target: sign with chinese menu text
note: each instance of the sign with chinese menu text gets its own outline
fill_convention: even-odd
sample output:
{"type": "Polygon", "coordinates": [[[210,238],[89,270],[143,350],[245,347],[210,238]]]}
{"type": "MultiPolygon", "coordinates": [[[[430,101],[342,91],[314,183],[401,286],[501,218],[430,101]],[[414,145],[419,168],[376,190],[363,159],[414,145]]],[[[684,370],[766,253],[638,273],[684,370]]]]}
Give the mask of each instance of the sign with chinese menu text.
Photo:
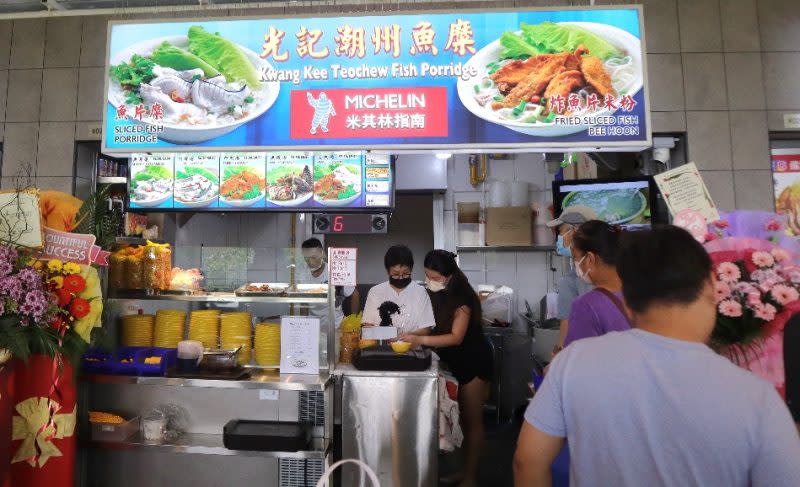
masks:
{"type": "Polygon", "coordinates": [[[310,209],[352,210],[364,208],[387,209],[392,207],[394,191],[391,156],[383,154],[365,153],[361,151],[302,152],[296,151],[278,151],[274,152],[176,153],[132,154],[128,185],[129,194],[128,205],[130,209],[144,211],[252,211],[256,210],[299,211],[310,209]]]}
{"type": "Polygon", "coordinates": [[[642,147],[650,145],[649,115],[642,36],[642,9],[636,6],[558,9],[471,11],[314,18],[246,18],[188,21],[110,22],[109,29],[103,145],[108,153],[187,151],[402,149],[494,150],[545,147],[642,147]]]}
{"type": "Polygon", "coordinates": [[[335,286],[348,286],[352,287],[357,286],[357,248],[329,248],[329,282],[335,286]]]}

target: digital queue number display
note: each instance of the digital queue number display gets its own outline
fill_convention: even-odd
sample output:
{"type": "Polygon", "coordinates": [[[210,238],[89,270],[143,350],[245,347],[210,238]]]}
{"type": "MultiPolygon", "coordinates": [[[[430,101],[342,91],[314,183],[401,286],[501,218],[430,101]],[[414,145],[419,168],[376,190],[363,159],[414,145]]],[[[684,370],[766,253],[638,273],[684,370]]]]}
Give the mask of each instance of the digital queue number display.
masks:
{"type": "Polygon", "coordinates": [[[348,213],[344,214],[313,214],[313,233],[318,234],[385,234],[388,230],[388,215],[382,214],[373,214],[348,213]]]}

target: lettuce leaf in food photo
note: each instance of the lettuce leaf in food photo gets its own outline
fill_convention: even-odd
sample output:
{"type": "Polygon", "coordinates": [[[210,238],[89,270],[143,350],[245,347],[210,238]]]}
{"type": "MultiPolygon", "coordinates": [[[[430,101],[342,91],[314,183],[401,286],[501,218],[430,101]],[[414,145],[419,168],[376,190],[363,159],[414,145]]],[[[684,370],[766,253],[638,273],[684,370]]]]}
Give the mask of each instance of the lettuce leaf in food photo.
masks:
{"type": "Polygon", "coordinates": [[[620,53],[612,44],[598,36],[578,26],[567,24],[556,24],[549,21],[534,25],[522,23],[521,28],[523,37],[528,44],[541,45],[551,53],[564,52],[571,52],[576,50],[582,44],[589,50],[589,54],[604,60],[614,57],[618,57],[620,53]]]}
{"type": "Polygon", "coordinates": [[[212,78],[219,75],[219,71],[199,57],[185,50],[171,44],[165,41],[152,53],[152,60],[160,66],[174,69],[178,71],[184,71],[196,69],[202,69],[207,78],[212,78]]]}
{"type": "Polygon", "coordinates": [[[258,91],[262,88],[258,72],[246,55],[235,43],[217,34],[207,32],[203,27],[193,26],[188,30],[189,51],[209,64],[222,73],[228,82],[244,81],[252,90],[258,91]]]}

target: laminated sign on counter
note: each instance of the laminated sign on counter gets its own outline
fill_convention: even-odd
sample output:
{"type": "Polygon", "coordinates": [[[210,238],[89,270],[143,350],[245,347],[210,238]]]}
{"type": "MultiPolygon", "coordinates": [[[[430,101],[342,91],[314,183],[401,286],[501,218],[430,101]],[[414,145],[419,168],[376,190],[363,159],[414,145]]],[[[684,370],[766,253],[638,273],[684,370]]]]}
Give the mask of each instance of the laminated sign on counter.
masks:
{"type": "Polygon", "coordinates": [[[282,316],[281,321],[281,351],[280,374],[319,374],[320,319],[316,317],[292,316],[282,316]]]}

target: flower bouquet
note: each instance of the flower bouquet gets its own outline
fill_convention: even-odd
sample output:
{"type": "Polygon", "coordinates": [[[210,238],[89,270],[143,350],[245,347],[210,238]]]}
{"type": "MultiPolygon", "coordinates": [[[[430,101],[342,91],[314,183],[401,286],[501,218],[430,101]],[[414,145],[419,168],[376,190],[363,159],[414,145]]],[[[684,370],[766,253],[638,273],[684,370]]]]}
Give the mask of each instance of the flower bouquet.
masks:
{"type": "Polygon", "coordinates": [[[788,320],[800,310],[800,241],[784,236],[785,222],[781,216],[765,212],[739,211],[725,215],[720,220],[709,225],[705,246],[711,257],[717,279],[715,285],[717,308],[717,318],[711,341],[712,347],[738,365],[753,372],[774,384],[780,393],[784,393],[785,375],[783,360],[783,330],[788,320]]]}

